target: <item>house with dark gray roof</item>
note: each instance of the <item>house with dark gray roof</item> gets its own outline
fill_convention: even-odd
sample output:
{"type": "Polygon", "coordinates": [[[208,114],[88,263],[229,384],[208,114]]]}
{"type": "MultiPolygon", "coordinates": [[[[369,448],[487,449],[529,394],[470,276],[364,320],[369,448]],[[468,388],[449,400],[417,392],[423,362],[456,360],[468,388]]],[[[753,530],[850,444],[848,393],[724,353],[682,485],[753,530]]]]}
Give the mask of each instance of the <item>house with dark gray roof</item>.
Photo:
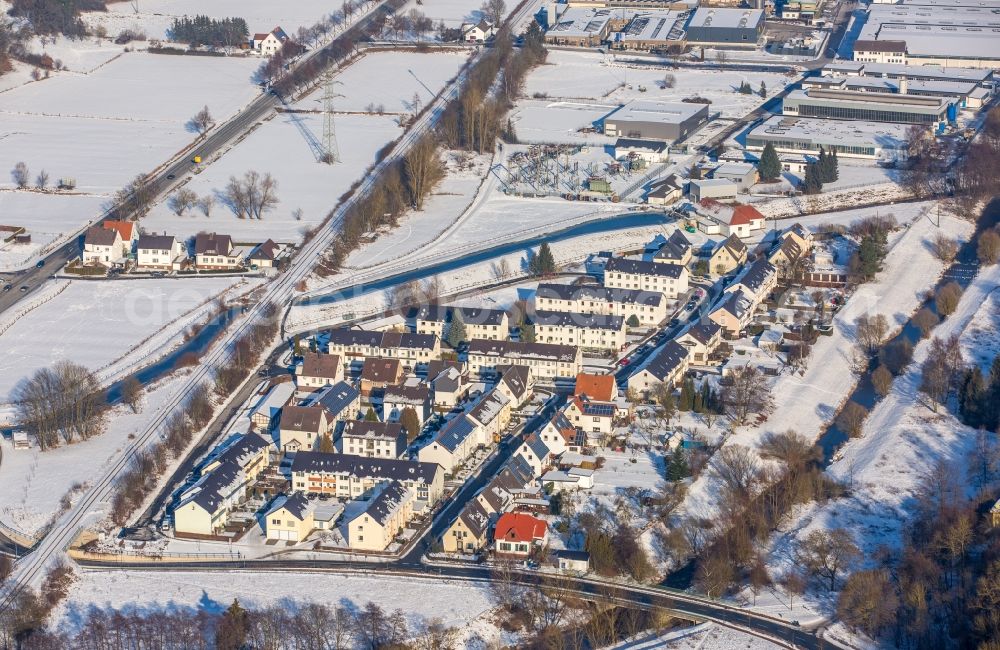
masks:
{"type": "Polygon", "coordinates": [[[692,245],[679,228],[674,230],[659,248],[652,256],[652,261],[662,263],[680,265],[686,265],[691,261],[692,253],[692,245]]]}
{"type": "Polygon", "coordinates": [[[471,554],[476,553],[485,548],[488,543],[491,516],[477,500],[471,500],[465,506],[454,522],[442,533],[441,540],[444,552],[471,554]]]}
{"type": "Polygon", "coordinates": [[[187,253],[185,244],[172,236],[164,235],[145,234],[140,236],[136,248],[137,270],[163,271],[180,270],[187,260],[187,253]]]}
{"type": "Polygon", "coordinates": [[[647,395],[661,385],[666,384],[672,387],[678,384],[688,367],[688,349],[674,340],[667,342],[644,364],[629,377],[627,382],[628,388],[647,395]]]}
{"type": "Polygon", "coordinates": [[[389,386],[384,389],[382,398],[383,416],[386,421],[395,422],[399,421],[405,409],[412,408],[417,415],[418,421],[421,427],[430,415],[431,401],[430,387],[424,383],[416,385],[403,385],[389,386]]]}
{"type": "Polygon", "coordinates": [[[586,349],[616,351],[624,347],[626,340],[626,326],[624,317],[608,315],[559,312],[536,310],[532,318],[535,328],[536,340],[544,343],[574,346],[586,349]]]}
{"type": "Polygon", "coordinates": [[[469,344],[467,355],[470,372],[482,377],[495,375],[499,366],[515,364],[529,366],[535,378],[549,380],[560,377],[568,378],[575,377],[582,367],[582,353],[578,347],[568,345],[506,341],[472,340],[469,344]]]}
{"type": "Polygon", "coordinates": [[[667,301],[661,292],[604,287],[592,284],[565,284],[543,283],[538,286],[534,301],[536,310],[588,314],[599,314],[623,317],[628,323],[634,316],[640,325],[655,326],[664,320],[667,314],[667,301]]]}
{"type": "Polygon", "coordinates": [[[328,411],[332,420],[349,420],[354,419],[358,416],[360,409],[360,392],[345,381],[341,381],[316,393],[315,393],[310,403],[320,405],[328,411]]]}
{"type": "Polygon", "coordinates": [[[398,359],[408,366],[413,367],[424,364],[440,356],[440,339],[432,334],[405,333],[388,331],[384,332],[342,328],[336,328],[328,332],[328,351],[332,354],[338,354],[344,358],[375,357],[398,359]]]}
{"type": "Polygon", "coordinates": [[[681,265],[631,259],[620,257],[611,257],[604,266],[603,283],[607,287],[659,292],[672,299],[688,290],[689,275],[686,267],[681,265]]]}
{"type": "Polygon", "coordinates": [[[373,422],[362,420],[351,420],[338,424],[339,435],[337,444],[341,453],[382,458],[399,458],[407,449],[407,437],[405,428],[397,422],[373,422]]]}
{"type": "Polygon", "coordinates": [[[373,458],[346,454],[303,451],[296,454],[291,465],[293,491],[329,495],[351,499],[366,498],[385,483],[396,480],[414,490],[418,499],[432,506],[442,496],[444,471],[438,464],[398,459],[373,458]]]}
{"type": "Polygon", "coordinates": [[[476,449],[486,443],[484,429],[479,422],[463,412],[447,422],[434,439],[418,451],[418,458],[421,462],[438,464],[449,474],[454,472],[455,468],[463,464],[476,449]]]}
{"type": "Polygon", "coordinates": [[[722,343],[722,327],[714,321],[707,320],[696,324],[675,339],[681,345],[687,348],[690,363],[701,364],[708,363],[711,355],[722,343]]]}
{"type": "Polygon", "coordinates": [[[415,498],[413,490],[393,480],[383,487],[370,501],[365,510],[346,522],[348,543],[352,549],[372,551],[384,551],[401,532],[412,515],[415,498]]]}
{"type": "Polygon", "coordinates": [[[551,460],[551,453],[549,448],[537,432],[529,435],[522,443],[515,453],[515,455],[520,456],[531,469],[533,478],[540,477],[551,460]]]}

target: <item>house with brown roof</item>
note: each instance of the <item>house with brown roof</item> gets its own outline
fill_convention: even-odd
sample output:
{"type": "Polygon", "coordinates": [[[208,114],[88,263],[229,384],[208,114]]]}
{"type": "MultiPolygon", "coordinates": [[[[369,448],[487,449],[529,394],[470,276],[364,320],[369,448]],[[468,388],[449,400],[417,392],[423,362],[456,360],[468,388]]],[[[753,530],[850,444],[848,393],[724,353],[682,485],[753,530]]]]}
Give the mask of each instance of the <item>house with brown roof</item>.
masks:
{"type": "Polygon", "coordinates": [[[321,406],[305,406],[287,405],[282,410],[279,423],[279,448],[286,452],[296,452],[300,450],[312,450],[317,447],[321,438],[330,432],[332,421],[326,409],[321,406]]]}
{"type": "Polygon", "coordinates": [[[116,262],[123,261],[123,246],[120,234],[116,229],[108,229],[95,225],[87,230],[84,241],[83,252],[81,257],[83,264],[101,264],[109,267],[116,262]]]}
{"type": "Polygon", "coordinates": [[[387,386],[394,386],[400,384],[403,378],[403,371],[401,362],[397,359],[367,358],[364,362],[360,378],[360,390],[363,397],[370,398],[374,392],[382,393],[387,386]]]}
{"type": "Polygon", "coordinates": [[[614,375],[608,374],[599,374],[579,373],[576,378],[576,382],[574,390],[574,396],[581,396],[585,395],[594,400],[602,402],[614,402],[618,396],[618,391],[614,375]]]}
{"type": "Polygon", "coordinates": [[[339,355],[311,352],[304,352],[302,365],[297,367],[296,380],[297,388],[301,391],[314,391],[337,383],[344,380],[344,369],[339,355]]]}
{"type": "Polygon", "coordinates": [[[270,268],[276,265],[278,258],[282,251],[282,248],[272,240],[270,238],[254,247],[247,258],[247,263],[258,268],[270,268]]]}
{"type": "Polygon", "coordinates": [[[737,235],[732,234],[715,249],[709,259],[709,271],[718,275],[724,275],[737,269],[747,261],[748,255],[748,247],[737,235]]]}
{"type": "Polygon", "coordinates": [[[197,234],[195,238],[195,265],[197,269],[214,270],[239,270],[243,268],[243,249],[234,247],[231,236],[203,232],[197,234]]]}

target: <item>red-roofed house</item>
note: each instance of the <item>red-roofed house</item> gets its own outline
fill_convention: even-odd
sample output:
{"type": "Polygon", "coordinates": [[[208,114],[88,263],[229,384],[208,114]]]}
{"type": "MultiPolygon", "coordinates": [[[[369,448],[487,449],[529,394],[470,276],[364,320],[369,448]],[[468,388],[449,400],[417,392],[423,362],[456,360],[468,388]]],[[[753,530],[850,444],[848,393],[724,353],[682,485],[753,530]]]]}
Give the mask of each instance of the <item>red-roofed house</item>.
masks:
{"type": "Polygon", "coordinates": [[[535,547],[544,547],[547,543],[547,523],[529,514],[523,513],[505,513],[497,521],[494,532],[495,552],[500,555],[520,557],[527,557],[535,547]]]}
{"type": "Polygon", "coordinates": [[[132,222],[109,220],[103,222],[103,228],[110,230],[114,230],[118,232],[122,240],[123,244],[127,246],[130,252],[133,243],[138,239],[138,233],[134,223],[132,222]]]}
{"type": "Polygon", "coordinates": [[[747,238],[751,236],[752,231],[765,229],[765,218],[753,205],[736,204],[730,205],[724,204],[712,199],[704,199],[697,204],[697,211],[711,223],[717,226],[719,234],[726,236],[736,235],[741,238],[747,238]]]}
{"type": "Polygon", "coordinates": [[[580,396],[585,395],[596,401],[611,402],[617,400],[618,392],[614,375],[602,375],[583,373],[579,373],[576,378],[574,396],[580,396]]]}
{"type": "Polygon", "coordinates": [[[270,56],[280,50],[284,44],[289,38],[280,26],[275,28],[270,33],[255,33],[251,42],[251,48],[265,56],[270,56]]]}

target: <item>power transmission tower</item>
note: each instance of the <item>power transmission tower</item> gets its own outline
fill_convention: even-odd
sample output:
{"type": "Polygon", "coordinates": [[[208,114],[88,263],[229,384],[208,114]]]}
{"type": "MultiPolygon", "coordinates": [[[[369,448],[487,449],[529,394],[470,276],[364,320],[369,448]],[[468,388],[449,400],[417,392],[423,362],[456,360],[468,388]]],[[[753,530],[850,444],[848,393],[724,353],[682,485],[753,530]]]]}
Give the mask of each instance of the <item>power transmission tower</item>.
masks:
{"type": "Polygon", "coordinates": [[[334,93],[334,85],[341,82],[335,82],[331,74],[327,79],[324,86],[323,105],[324,118],[323,131],[323,150],[322,162],[329,164],[340,163],[339,147],[337,143],[334,120],[334,112],[333,101],[336,96],[342,96],[334,93]]]}

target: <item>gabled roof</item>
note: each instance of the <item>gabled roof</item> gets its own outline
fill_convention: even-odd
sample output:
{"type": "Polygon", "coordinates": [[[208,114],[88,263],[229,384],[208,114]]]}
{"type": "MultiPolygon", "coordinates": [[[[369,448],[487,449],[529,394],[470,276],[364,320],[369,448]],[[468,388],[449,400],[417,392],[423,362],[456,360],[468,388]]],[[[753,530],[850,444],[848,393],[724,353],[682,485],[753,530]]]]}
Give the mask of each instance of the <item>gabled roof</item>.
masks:
{"type": "Polygon", "coordinates": [[[402,375],[402,367],[400,361],[396,359],[386,359],[371,357],[364,360],[361,376],[362,380],[379,383],[386,382],[397,383],[402,375]]]}
{"type": "Polygon", "coordinates": [[[494,539],[507,541],[531,543],[545,538],[547,530],[547,525],[545,521],[525,513],[505,513],[498,520],[495,528],[494,539]]]}
{"type": "Polygon", "coordinates": [[[673,340],[664,344],[660,351],[655,355],[643,369],[648,372],[661,381],[664,381],[673,374],[676,370],[688,357],[688,350],[683,346],[673,340]]]}
{"type": "Polygon", "coordinates": [[[477,500],[471,500],[463,509],[458,518],[462,521],[468,530],[477,538],[483,537],[489,528],[489,514],[480,504],[477,500]]]}
{"type": "Polygon", "coordinates": [[[623,330],[625,326],[625,319],[621,316],[598,314],[590,314],[536,310],[532,319],[536,325],[617,331],[623,330]]]}
{"type": "Polygon", "coordinates": [[[406,433],[404,428],[400,423],[380,422],[373,422],[361,420],[350,420],[342,423],[341,434],[343,436],[358,437],[363,438],[397,440],[402,435],[405,439],[406,433]]]}
{"type": "Polygon", "coordinates": [[[530,483],[533,479],[532,469],[525,459],[518,455],[514,455],[508,462],[504,470],[501,471],[500,476],[509,474],[516,483],[512,489],[522,489],[530,483]]]}
{"type": "Polygon", "coordinates": [[[748,250],[746,245],[736,234],[732,234],[720,244],[719,249],[724,248],[728,250],[730,254],[734,259],[738,259],[744,255],[748,250]]]}
{"type": "Polygon", "coordinates": [[[663,298],[662,293],[655,291],[606,287],[592,284],[575,285],[569,284],[543,283],[538,286],[535,296],[539,297],[569,301],[587,300],[611,303],[638,304],[658,307],[663,298]]]}
{"type": "Polygon", "coordinates": [[[130,241],[135,233],[135,225],[133,222],[112,220],[102,222],[105,229],[117,231],[123,240],[130,241]]]}
{"type": "Polygon", "coordinates": [[[601,375],[595,374],[579,373],[576,378],[574,393],[575,396],[586,395],[592,399],[599,401],[613,401],[617,396],[618,392],[614,375],[608,374],[601,375]]]}
{"type": "Polygon", "coordinates": [[[683,234],[680,229],[676,229],[657,251],[654,253],[654,260],[675,260],[680,261],[687,255],[691,248],[691,244],[683,234]]]}
{"type": "Polygon", "coordinates": [[[233,249],[232,238],[228,235],[219,235],[213,232],[209,233],[201,232],[196,235],[195,240],[195,255],[215,255],[228,256],[233,249]]]}
{"type": "Polygon", "coordinates": [[[329,341],[329,345],[341,345],[346,346],[363,345],[369,347],[379,347],[382,340],[382,332],[356,329],[342,328],[335,328],[328,331],[329,341]]]}
{"type": "Polygon", "coordinates": [[[238,467],[243,468],[251,458],[255,458],[260,451],[271,446],[271,440],[257,433],[252,432],[243,435],[221,448],[217,448],[209,458],[210,463],[217,462],[223,464],[232,463],[238,467]]]}
{"type": "Polygon", "coordinates": [[[434,440],[439,445],[450,452],[454,452],[466,439],[478,430],[479,426],[477,422],[466,415],[462,414],[448,422],[448,423],[437,435],[434,440]]]}
{"type": "Polygon", "coordinates": [[[558,411],[550,418],[550,423],[557,433],[559,433],[568,445],[576,445],[578,441],[579,432],[566,417],[564,412],[558,411]]]}
{"type": "Polygon", "coordinates": [[[536,431],[535,433],[531,434],[525,439],[524,444],[539,460],[544,460],[549,456],[550,452],[548,447],[536,431]]]}
{"type": "Polygon", "coordinates": [[[383,397],[383,404],[387,403],[417,405],[424,406],[429,398],[429,389],[426,383],[414,386],[400,385],[390,386],[386,387],[383,397]]]}
{"type": "Polygon", "coordinates": [[[732,226],[749,224],[754,220],[764,220],[764,216],[752,205],[739,204],[731,205],[723,204],[713,199],[702,199],[698,205],[698,211],[715,220],[732,226]]]}
{"type": "Polygon", "coordinates": [[[764,258],[761,258],[756,260],[746,268],[726,290],[728,292],[736,291],[739,286],[745,287],[755,294],[776,274],[776,268],[764,258]]]}
{"type": "Polygon", "coordinates": [[[461,373],[454,366],[450,366],[432,377],[428,374],[428,378],[435,392],[449,393],[453,393],[461,389],[463,383],[461,373]]]}
{"type": "Polygon", "coordinates": [[[616,409],[615,404],[610,402],[602,402],[591,400],[588,395],[574,396],[571,402],[581,414],[593,417],[613,417],[616,409]]]}
{"type": "Polygon", "coordinates": [[[99,226],[93,226],[87,230],[85,238],[85,245],[96,246],[110,246],[114,245],[119,235],[118,231],[111,229],[106,229],[99,226]]]}
{"type": "Polygon", "coordinates": [[[396,481],[392,481],[380,491],[376,497],[372,499],[364,512],[355,517],[352,521],[356,521],[358,517],[366,515],[381,525],[385,525],[389,518],[409,501],[413,499],[413,491],[396,481]]]}
{"type": "Polygon", "coordinates": [[[528,388],[531,372],[530,368],[526,366],[513,364],[498,369],[502,375],[499,383],[506,387],[516,401],[520,403],[527,395],[528,388]]]}
{"type": "Polygon", "coordinates": [[[739,320],[752,306],[750,298],[742,291],[731,291],[724,302],[717,307],[713,312],[720,311],[724,311],[730,314],[739,320]]]}
{"type": "Polygon", "coordinates": [[[474,339],[469,342],[468,354],[502,358],[508,362],[523,358],[543,359],[564,362],[574,362],[580,351],[574,346],[551,344],[479,339],[474,339]]]}
{"type": "Polygon", "coordinates": [[[717,324],[711,321],[704,321],[693,326],[679,338],[681,338],[689,336],[702,344],[706,344],[721,331],[721,327],[717,324]]]}
{"type": "Polygon", "coordinates": [[[175,237],[168,235],[141,235],[136,246],[140,250],[171,250],[175,244],[175,237]]]}
{"type": "Polygon", "coordinates": [[[303,431],[317,433],[321,431],[322,425],[326,412],[322,406],[303,406],[287,405],[282,410],[280,424],[281,430],[290,430],[303,431]]]}
{"type": "Polygon", "coordinates": [[[360,393],[352,386],[346,382],[341,381],[336,384],[325,389],[321,392],[317,400],[319,404],[326,408],[335,418],[353,403],[360,397],[360,393]]]}
{"type": "Polygon", "coordinates": [[[381,480],[418,481],[428,484],[432,483],[439,472],[443,471],[438,463],[431,463],[397,459],[363,457],[357,455],[311,451],[299,451],[292,462],[291,472],[320,472],[381,480]]]}
{"type": "Polygon", "coordinates": [[[203,475],[196,483],[185,491],[180,502],[177,507],[177,510],[192,502],[197,504],[207,512],[215,513],[225,500],[227,495],[243,480],[244,475],[242,469],[232,462],[227,462],[216,467],[208,473],[203,475]]]}
{"type": "Polygon", "coordinates": [[[652,275],[671,278],[680,278],[685,268],[678,265],[630,259],[619,257],[613,257],[607,261],[605,268],[605,274],[609,271],[645,275],[652,275]]]}
{"type": "Polygon", "coordinates": [[[485,426],[497,418],[510,401],[506,394],[499,390],[493,389],[484,395],[474,407],[468,411],[468,416],[481,424],[485,426]]]}
{"type": "Polygon", "coordinates": [[[434,379],[442,372],[449,368],[454,368],[465,377],[468,373],[464,363],[456,360],[440,359],[436,359],[427,362],[427,380],[429,381],[434,379]]]}
{"type": "Polygon", "coordinates": [[[303,355],[303,364],[299,375],[309,377],[319,377],[329,379],[333,379],[337,377],[341,370],[341,361],[339,355],[321,353],[305,352],[303,355]]]}
{"type": "Polygon", "coordinates": [[[253,260],[269,260],[273,261],[277,256],[281,249],[273,240],[269,239],[253,249],[248,259],[253,260]]]}
{"type": "Polygon", "coordinates": [[[271,515],[279,510],[284,509],[292,516],[300,521],[304,521],[308,515],[314,511],[316,507],[316,503],[308,500],[305,493],[297,492],[290,495],[282,495],[277,498],[265,515],[265,520],[271,515]]]}

